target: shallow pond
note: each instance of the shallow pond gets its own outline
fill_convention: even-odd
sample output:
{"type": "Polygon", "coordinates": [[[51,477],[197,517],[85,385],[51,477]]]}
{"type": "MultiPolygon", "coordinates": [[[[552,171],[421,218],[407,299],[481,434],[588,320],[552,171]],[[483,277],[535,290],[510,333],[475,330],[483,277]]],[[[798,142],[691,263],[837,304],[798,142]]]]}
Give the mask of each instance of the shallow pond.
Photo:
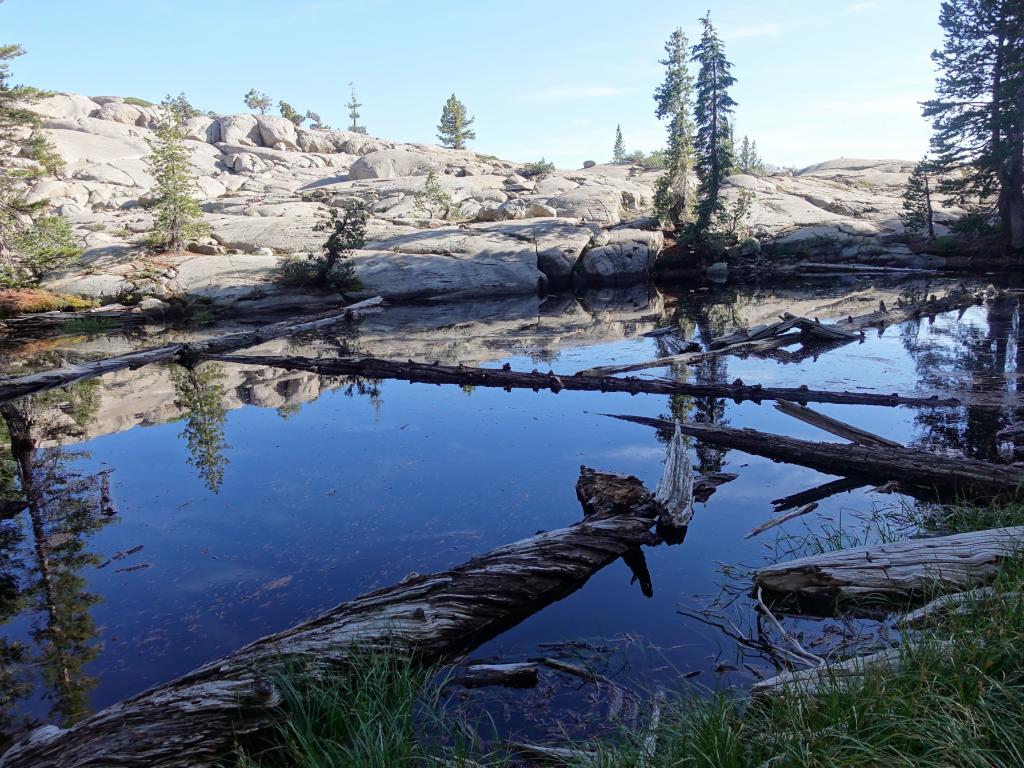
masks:
{"type": "MultiPolygon", "coordinates": [[[[338,379],[251,365],[205,364],[192,373],[173,366],[149,366],[16,403],[5,411],[4,492],[12,500],[27,475],[37,488],[39,514],[7,501],[0,529],[0,700],[5,732],[13,735],[31,721],[65,722],[182,673],[272,631],[280,630],[362,592],[456,564],[503,543],[573,523],[582,516],[574,488],[580,465],[636,475],[653,487],[661,473],[666,441],[652,428],[614,420],[601,414],[670,415],[820,440],[838,440],[761,404],[650,395],[515,391],[338,379]]],[[[865,486],[822,500],[815,514],[747,540],[749,529],[773,516],[771,501],[836,479],[805,468],[691,442],[691,460],[701,473],[725,471],[739,474],[698,507],[683,544],[645,549],[654,595],[645,596],[621,560],[597,573],[583,588],[478,649],[473,657],[514,660],[576,647],[603,654],[605,672],[636,686],[671,685],[688,678],[706,686],[750,684],[759,661],[740,658],[729,636],[679,609],[697,610],[717,601],[741,627],[751,623],[746,571],[795,548],[809,531],[848,529],[848,537],[875,536],[918,501],[865,486]]],[[[389,309],[333,334],[276,341],[251,353],[328,354],[353,350],[382,357],[571,372],[592,366],[652,359],[666,351],[644,333],[676,321],[698,342],[787,312],[823,318],[868,312],[882,299],[940,291],[950,283],[836,281],[827,284],[665,291],[647,287],[596,294],[389,309]]],[[[698,381],[726,381],[904,393],[1016,393],[1024,366],[1024,332],[1018,295],[1012,294],[966,311],[904,324],[816,356],[792,348],[771,358],[724,358],[667,373],[698,381]]],[[[998,461],[1014,461],[1013,446],[998,442],[995,433],[1017,416],[1011,408],[912,409],[822,405],[817,409],[903,443],[998,461]]],[[[9,345],[3,365],[10,371],[108,355],[164,340],[108,335],[33,347],[9,345]]]]}

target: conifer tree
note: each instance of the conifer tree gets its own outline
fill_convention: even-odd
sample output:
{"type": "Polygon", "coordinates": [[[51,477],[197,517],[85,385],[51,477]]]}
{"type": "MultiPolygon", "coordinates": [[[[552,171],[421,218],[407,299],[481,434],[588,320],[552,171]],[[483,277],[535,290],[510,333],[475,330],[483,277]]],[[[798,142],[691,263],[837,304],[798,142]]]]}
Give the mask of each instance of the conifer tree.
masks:
{"type": "Polygon", "coordinates": [[[664,161],[666,172],[658,181],[655,194],[655,208],[660,218],[671,220],[677,229],[688,220],[694,197],[692,186],[694,125],[690,116],[692,97],[693,81],[688,68],[688,42],[682,29],[675,29],[665,46],[666,58],[660,62],[666,67],[665,79],[655,92],[656,116],[662,120],[668,120],[667,130],[668,138],[664,161]]]}
{"type": "Polygon", "coordinates": [[[244,102],[249,109],[259,111],[260,115],[265,115],[272,104],[271,100],[266,94],[255,89],[251,89],[244,97],[244,102]]]}
{"type": "Polygon", "coordinates": [[[440,123],[438,127],[438,137],[442,145],[449,148],[460,150],[466,148],[466,141],[475,140],[476,134],[469,126],[473,124],[475,118],[467,116],[466,106],[453,93],[444,105],[440,123]]]}
{"type": "Polygon", "coordinates": [[[354,84],[350,82],[351,95],[350,100],[347,105],[349,112],[349,116],[351,123],[349,131],[360,134],[367,134],[366,128],[360,125],[358,121],[361,114],[358,109],[363,105],[357,99],[354,84]]]}
{"type": "Polygon", "coordinates": [[[175,115],[175,119],[182,123],[189,119],[201,115],[201,111],[193,106],[188,99],[185,93],[181,92],[178,96],[172,97],[169,93],[161,103],[175,115]]]}
{"type": "Polygon", "coordinates": [[[971,199],[994,200],[1002,227],[1012,248],[1024,250],[1024,17],[1019,0],[948,0],[942,3],[939,22],[944,32],[944,47],[931,55],[939,70],[935,99],[924,103],[924,115],[933,121],[932,149],[937,167],[944,174],[942,189],[961,203],[971,199]]]}
{"type": "Polygon", "coordinates": [[[25,199],[26,181],[43,173],[57,174],[63,169],[63,161],[38,130],[41,120],[29,107],[47,94],[33,87],[10,85],[10,61],[25,52],[18,45],[0,45],[0,167],[0,285],[19,286],[34,284],[45,272],[71,264],[82,253],[67,221],[57,216],[46,215],[46,200],[27,204],[25,199]],[[6,160],[20,154],[38,162],[40,169],[12,168],[6,160]]]}
{"type": "Polygon", "coordinates": [[[329,126],[324,122],[319,114],[311,110],[307,110],[305,117],[310,123],[310,127],[317,129],[329,129],[329,126]]]}
{"type": "Polygon", "coordinates": [[[168,106],[169,114],[156,129],[156,140],[148,140],[151,150],[147,161],[156,183],[153,191],[155,199],[152,206],[155,214],[153,230],[150,235],[150,244],[159,249],[173,251],[182,249],[189,241],[208,234],[208,229],[202,219],[202,212],[194,195],[196,188],[195,173],[190,161],[191,150],[184,144],[183,125],[176,112],[168,106]]]}
{"type": "Polygon", "coordinates": [[[696,143],[696,169],[700,184],[696,226],[698,235],[704,234],[722,209],[721,186],[735,162],[730,151],[730,116],[736,104],[727,91],[736,82],[731,73],[732,64],[726,59],[723,43],[712,23],[709,12],[701,21],[703,28],[701,40],[692,50],[692,60],[700,66],[696,81],[695,120],[697,126],[696,143]]]}
{"type": "Polygon", "coordinates": [[[900,218],[906,229],[913,231],[927,231],[930,240],[935,239],[933,206],[932,199],[934,184],[933,178],[934,168],[932,163],[925,157],[916,166],[908,181],[906,189],[903,195],[903,203],[900,218]]]}
{"type": "Polygon", "coordinates": [[[763,161],[760,157],[757,148],[756,141],[752,141],[748,136],[744,135],[737,158],[737,166],[742,172],[750,174],[763,174],[765,170],[763,161]]]}
{"type": "Polygon", "coordinates": [[[620,124],[616,129],[615,139],[613,149],[612,162],[617,164],[624,162],[626,155],[626,149],[620,124]]]}
{"type": "Polygon", "coordinates": [[[301,124],[305,120],[305,116],[301,114],[293,107],[288,102],[281,100],[278,105],[281,116],[284,117],[297,126],[301,124]]]}

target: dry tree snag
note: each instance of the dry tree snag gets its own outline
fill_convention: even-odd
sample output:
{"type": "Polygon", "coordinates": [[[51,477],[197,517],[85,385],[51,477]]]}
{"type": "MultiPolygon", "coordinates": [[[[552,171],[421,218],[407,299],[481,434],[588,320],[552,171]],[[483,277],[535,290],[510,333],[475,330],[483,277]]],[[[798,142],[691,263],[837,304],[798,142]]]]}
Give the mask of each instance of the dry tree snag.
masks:
{"type": "Polygon", "coordinates": [[[576,491],[585,512],[582,522],[495,549],[448,571],[419,577],[359,597],[295,627],[264,638],[188,674],[123,701],[64,730],[47,725],[0,757],[2,768],[131,768],[198,768],[217,765],[239,737],[265,729],[282,699],[274,683],[275,673],[285,668],[311,672],[343,666],[375,648],[398,648],[425,662],[448,660],[466,652],[582,586],[590,576],[632,548],[653,541],[651,530],[663,509],[639,479],[581,469],[576,491]]]}
{"type": "Polygon", "coordinates": [[[282,337],[330,326],[380,306],[384,302],[378,297],[353,304],[341,309],[310,317],[298,318],[221,336],[200,342],[171,344],[118,356],[21,376],[0,377],[0,403],[36,393],[56,388],[124,369],[135,369],[148,364],[175,360],[187,365],[196,363],[206,355],[241,349],[282,337]]]}
{"type": "Polygon", "coordinates": [[[507,365],[501,368],[485,368],[424,363],[409,360],[404,362],[363,356],[348,356],[333,358],[312,358],[284,356],[208,354],[205,358],[222,362],[258,365],[336,376],[357,376],[385,380],[390,379],[421,383],[470,385],[480,387],[534,390],[620,392],[633,394],[684,395],[731,398],[737,402],[745,401],[784,400],[799,402],[819,402],[885,406],[950,407],[962,404],[957,398],[918,397],[862,392],[841,392],[812,390],[805,387],[778,388],[744,384],[740,379],[730,383],[697,384],[661,379],[622,378],[603,376],[515,371],[507,365]]]}
{"type": "Polygon", "coordinates": [[[1000,561],[1019,555],[1024,538],[1024,526],[988,530],[860,547],[801,558],[762,569],[754,574],[755,585],[775,593],[794,594],[812,598],[829,597],[874,597],[890,600],[904,600],[930,593],[960,591],[990,582],[1000,561]]]}
{"type": "MultiPolygon", "coordinates": [[[[685,422],[680,424],[681,432],[712,444],[780,461],[806,466],[828,474],[843,476],[850,475],[883,481],[896,480],[903,486],[920,488],[924,492],[952,492],[986,498],[1014,498],[1024,482],[1024,471],[1019,467],[930,453],[909,448],[879,447],[812,442],[754,430],[685,422]]],[[[664,430],[673,430],[676,424],[669,420],[636,416],[610,415],[615,418],[664,430]]]]}

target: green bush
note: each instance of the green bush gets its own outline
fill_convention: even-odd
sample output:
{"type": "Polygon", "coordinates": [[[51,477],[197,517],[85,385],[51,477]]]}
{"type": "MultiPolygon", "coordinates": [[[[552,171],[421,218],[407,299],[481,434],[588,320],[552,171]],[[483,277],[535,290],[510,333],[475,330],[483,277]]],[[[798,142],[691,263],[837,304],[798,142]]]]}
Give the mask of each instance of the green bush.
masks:
{"type": "Polygon", "coordinates": [[[519,170],[519,174],[527,178],[542,176],[551,173],[555,171],[555,164],[547,161],[542,157],[539,161],[527,163],[519,170]]]}

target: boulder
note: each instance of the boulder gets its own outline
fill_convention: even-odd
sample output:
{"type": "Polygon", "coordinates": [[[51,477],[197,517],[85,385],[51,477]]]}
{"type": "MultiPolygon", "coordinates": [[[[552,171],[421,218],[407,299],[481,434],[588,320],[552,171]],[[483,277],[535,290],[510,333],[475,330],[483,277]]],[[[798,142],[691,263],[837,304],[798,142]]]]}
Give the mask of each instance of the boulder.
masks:
{"type": "Polygon", "coordinates": [[[535,201],[529,204],[527,213],[528,217],[534,218],[539,217],[557,217],[557,211],[554,207],[535,201]]]}
{"type": "Polygon", "coordinates": [[[299,150],[298,139],[294,123],[286,118],[278,116],[260,115],[255,118],[263,146],[281,150],[299,150]]]}
{"type": "Polygon", "coordinates": [[[124,124],[145,127],[148,123],[148,118],[139,107],[128,104],[116,102],[109,102],[100,107],[97,117],[102,120],[107,120],[124,124]]]}
{"type": "MultiPolygon", "coordinates": [[[[584,254],[580,262],[580,273],[587,282],[600,285],[626,284],[647,279],[657,257],[658,249],[652,248],[650,239],[641,238],[634,240],[623,236],[607,245],[592,248],[584,254]]],[[[644,235],[655,234],[643,232],[644,235]]],[[[638,233],[642,231],[632,230],[638,233]]]]}
{"type": "Polygon", "coordinates": [[[331,141],[330,136],[327,132],[322,131],[304,130],[300,128],[297,131],[297,137],[296,141],[300,151],[325,154],[332,154],[336,152],[335,144],[331,141]]]}
{"type": "Polygon", "coordinates": [[[588,161],[584,161],[583,166],[584,169],[588,169],[596,167],[597,163],[595,161],[591,160],[586,160],[588,161]]]}
{"type": "Polygon", "coordinates": [[[248,114],[221,116],[217,118],[221,141],[225,143],[246,146],[259,146],[261,142],[261,134],[255,117],[248,114]]]}
{"type": "Polygon", "coordinates": [[[432,170],[436,172],[441,170],[441,165],[426,152],[408,149],[392,149],[374,152],[362,156],[352,166],[349,172],[349,180],[374,179],[389,179],[408,176],[425,176],[432,170]]]}
{"type": "Polygon", "coordinates": [[[76,94],[58,93],[42,99],[32,105],[32,111],[43,118],[72,119],[84,117],[93,117],[100,110],[100,105],[88,97],[76,94]]]}
{"type": "Polygon", "coordinates": [[[189,139],[212,144],[222,141],[220,123],[205,115],[199,115],[186,121],[184,128],[185,137],[189,139]]]}

